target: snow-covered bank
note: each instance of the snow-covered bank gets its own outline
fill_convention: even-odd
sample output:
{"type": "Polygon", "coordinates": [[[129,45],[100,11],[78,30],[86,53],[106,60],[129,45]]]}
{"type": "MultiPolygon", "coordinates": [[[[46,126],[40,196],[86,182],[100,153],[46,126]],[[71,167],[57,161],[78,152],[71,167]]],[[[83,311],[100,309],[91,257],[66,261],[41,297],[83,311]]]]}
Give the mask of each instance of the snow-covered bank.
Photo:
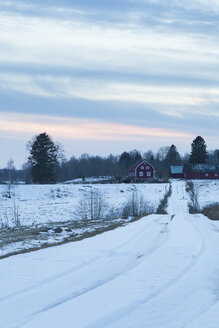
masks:
{"type": "Polygon", "coordinates": [[[0,261],[0,288],[1,292],[0,303],[1,314],[0,319],[0,327],[9,328],[38,328],[59,327],[96,328],[100,327],[127,328],[147,328],[219,328],[218,305],[219,296],[218,281],[219,227],[218,222],[212,223],[202,215],[188,215],[187,202],[188,200],[184,182],[172,182],[172,194],[168,204],[169,215],[152,215],[123,227],[86,240],[24,255],[17,256],[0,261]]]}
{"type": "Polygon", "coordinates": [[[196,195],[200,208],[204,208],[204,207],[209,205],[213,203],[219,203],[219,180],[194,180],[192,181],[194,184],[194,188],[196,195]]]}

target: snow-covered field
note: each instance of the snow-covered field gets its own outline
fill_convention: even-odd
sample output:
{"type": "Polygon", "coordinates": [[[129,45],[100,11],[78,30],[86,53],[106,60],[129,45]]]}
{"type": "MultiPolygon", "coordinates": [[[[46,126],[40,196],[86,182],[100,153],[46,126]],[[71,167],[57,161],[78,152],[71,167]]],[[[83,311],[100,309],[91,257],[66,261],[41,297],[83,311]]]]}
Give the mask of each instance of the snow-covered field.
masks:
{"type": "Polygon", "coordinates": [[[185,182],[176,180],[172,185],[172,195],[169,200],[168,207],[168,215],[152,215],[112,231],[85,240],[31,253],[11,257],[0,261],[0,327],[7,328],[52,328],[56,327],[99,328],[107,327],[124,328],[219,328],[219,264],[218,260],[219,250],[219,222],[212,222],[201,214],[189,215],[187,205],[189,197],[185,190],[185,182]]]}
{"type": "Polygon", "coordinates": [[[115,211],[121,208],[124,203],[127,202],[134,190],[137,190],[138,194],[143,196],[145,202],[146,202],[156,209],[158,206],[160,201],[169,187],[168,184],[118,184],[90,185],[73,185],[60,184],[56,185],[21,185],[13,186],[11,200],[6,197],[8,187],[5,185],[0,185],[0,225],[8,225],[12,228],[15,224],[15,215],[18,215],[21,225],[33,225],[51,222],[75,220],[79,220],[78,209],[79,203],[89,189],[99,190],[110,210],[114,209],[115,211]]]}
{"type": "Polygon", "coordinates": [[[138,215],[142,217],[142,213],[153,213],[169,188],[169,184],[133,184],[129,185],[125,184],[87,185],[59,184],[57,185],[17,185],[12,187],[10,200],[7,196],[7,186],[0,185],[0,192],[1,196],[0,200],[0,258],[30,250],[38,249],[69,241],[73,241],[93,235],[120,226],[129,222],[132,214],[124,211],[128,202],[130,210],[130,198],[132,203],[138,203],[138,215]]]}
{"type": "Polygon", "coordinates": [[[202,208],[213,203],[219,203],[219,180],[193,180],[194,185],[197,196],[198,202],[201,208],[202,208]]]}

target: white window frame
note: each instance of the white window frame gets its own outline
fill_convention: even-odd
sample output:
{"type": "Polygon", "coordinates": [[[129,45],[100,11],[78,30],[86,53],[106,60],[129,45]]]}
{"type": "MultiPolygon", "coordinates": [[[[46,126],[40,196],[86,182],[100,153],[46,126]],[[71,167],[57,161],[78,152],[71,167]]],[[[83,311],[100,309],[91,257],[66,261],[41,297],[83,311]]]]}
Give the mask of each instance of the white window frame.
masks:
{"type": "Polygon", "coordinates": [[[146,168],[144,166],[140,166],[140,169],[143,170],[146,168]]]}
{"type": "Polygon", "coordinates": [[[151,177],[151,172],[147,172],[147,177],[151,177]]]}
{"type": "Polygon", "coordinates": [[[149,170],[151,168],[148,166],[146,166],[146,169],[149,170]]]}
{"type": "Polygon", "coordinates": [[[139,172],[139,177],[143,177],[144,176],[144,172],[139,172]]]}

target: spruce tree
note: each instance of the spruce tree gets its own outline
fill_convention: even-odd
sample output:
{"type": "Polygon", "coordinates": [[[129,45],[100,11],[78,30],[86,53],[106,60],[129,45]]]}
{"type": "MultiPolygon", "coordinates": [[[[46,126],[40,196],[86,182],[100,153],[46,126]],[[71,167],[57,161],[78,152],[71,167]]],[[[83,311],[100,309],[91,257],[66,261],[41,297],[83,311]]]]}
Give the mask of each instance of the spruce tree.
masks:
{"type": "Polygon", "coordinates": [[[33,138],[33,140],[29,143],[30,151],[30,155],[28,159],[31,166],[31,170],[33,182],[42,184],[51,183],[56,183],[55,168],[58,163],[58,147],[54,143],[52,139],[49,135],[45,133],[41,133],[33,138]]]}
{"type": "Polygon", "coordinates": [[[140,152],[137,150],[135,149],[129,152],[130,156],[131,165],[133,166],[136,165],[142,161],[142,157],[140,152]]]}
{"type": "Polygon", "coordinates": [[[206,161],[208,157],[207,148],[205,141],[201,136],[197,136],[193,141],[191,145],[191,152],[189,160],[190,163],[195,164],[206,164],[206,161]]]}
{"type": "Polygon", "coordinates": [[[165,159],[165,164],[169,166],[172,165],[179,165],[181,161],[180,155],[179,154],[175,145],[171,145],[171,147],[170,147],[165,159]]]}
{"type": "Polygon", "coordinates": [[[121,168],[126,170],[130,168],[131,162],[131,158],[129,153],[127,152],[123,152],[120,156],[119,161],[119,165],[121,168]]]}

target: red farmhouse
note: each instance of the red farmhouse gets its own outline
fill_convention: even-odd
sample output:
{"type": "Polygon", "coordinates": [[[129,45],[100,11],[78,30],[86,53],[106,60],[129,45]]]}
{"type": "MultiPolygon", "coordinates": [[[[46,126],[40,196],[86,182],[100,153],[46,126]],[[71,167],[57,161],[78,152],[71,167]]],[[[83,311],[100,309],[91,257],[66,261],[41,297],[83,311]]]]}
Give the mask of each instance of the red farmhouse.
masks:
{"type": "Polygon", "coordinates": [[[128,177],[132,179],[138,180],[153,179],[155,174],[154,167],[153,169],[152,165],[145,161],[143,161],[143,162],[139,164],[134,168],[131,169],[128,174],[128,177]]]}

